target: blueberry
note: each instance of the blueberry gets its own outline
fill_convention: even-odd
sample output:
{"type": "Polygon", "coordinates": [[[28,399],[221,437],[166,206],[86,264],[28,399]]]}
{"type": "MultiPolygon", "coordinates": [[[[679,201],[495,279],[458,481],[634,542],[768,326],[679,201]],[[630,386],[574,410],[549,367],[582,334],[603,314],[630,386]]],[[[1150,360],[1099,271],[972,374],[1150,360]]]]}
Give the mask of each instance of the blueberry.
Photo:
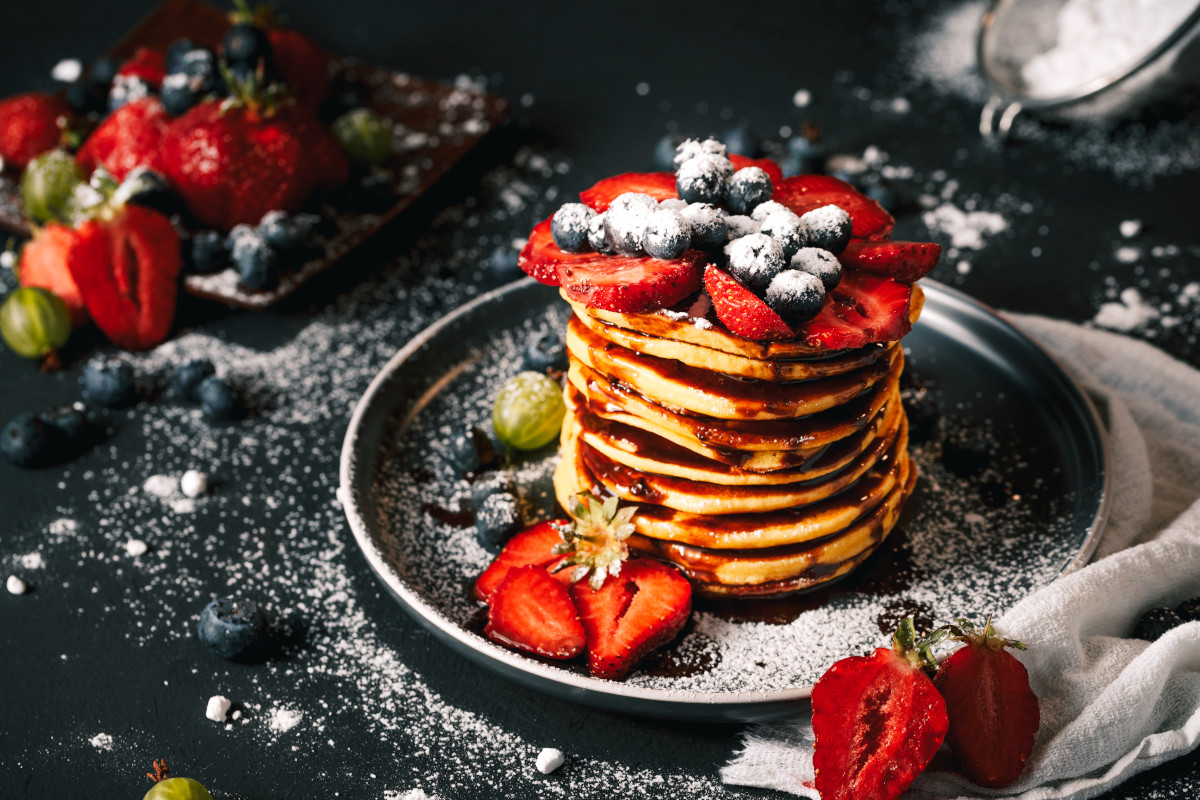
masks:
{"type": "Polygon", "coordinates": [[[649,195],[638,193],[624,193],[613,200],[605,214],[605,230],[607,239],[612,249],[619,253],[627,255],[637,255],[643,253],[645,228],[648,215],[657,208],[657,201],[649,195]]]}
{"type": "Polygon", "coordinates": [[[269,60],[271,56],[271,45],[265,32],[260,28],[243,22],[229,28],[222,39],[221,49],[225,59],[231,65],[256,67],[260,60],[269,60]]]}
{"type": "Polygon", "coordinates": [[[590,219],[588,229],[588,243],[596,252],[607,255],[615,254],[615,250],[610,243],[607,236],[605,225],[607,217],[607,213],[598,213],[590,219]]]}
{"type": "Polygon", "coordinates": [[[237,225],[228,236],[231,258],[238,271],[240,283],[247,288],[259,290],[268,288],[275,281],[275,252],[257,230],[247,225],[237,225]]]}
{"type": "Polygon", "coordinates": [[[56,406],[38,415],[41,421],[61,435],[62,439],[69,443],[78,443],[88,431],[89,425],[86,405],[78,402],[73,404],[67,404],[56,406]]]}
{"type": "Polygon", "coordinates": [[[549,367],[562,371],[567,369],[567,356],[565,344],[561,335],[555,331],[548,330],[532,338],[526,347],[524,357],[525,369],[538,372],[545,372],[549,367]]]}
{"type": "Polygon", "coordinates": [[[691,245],[691,225],[680,212],[665,208],[660,208],[648,214],[643,242],[646,253],[652,257],[662,259],[674,259],[680,257],[691,245]]]}
{"type": "Polygon", "coordinates": [[[747,157],[756,158],[762,154],[762,141],[758,134],[751,128],[743,123],[729,130],[723,138],[728,152],[747,157]]]}
{"type": "Polygon", "coordinates": [[[257,230],[267,244],[274,248],[281,249],[293,248],[297,242],[296,232],[293,228],[286,212],[279,210],[273,210],[266,213],[260,221],[257,230]]]}
{"type": "Polygon", "coordinates": [[[596,214],[594,210],[581,203],[568,203],[559,208],[552,217],[551,231],[555,242],[560,249],[568,253],[577,253],[586,249],[588,244],[589,223],[596,214]]]}
{"type": "Polygon", "coordinates": [[[681,212],[691,227],[691,243],[693,247],[700,249],[713,249],[722,247],[728,239],[729,231],[726,218],[715,205],[704,203],[688,204],[681,212]]]}
{"type": "Polygon", "coordinates": [[[234,419],[241,415],[243,408],[240,398],[236,392],[227,382],[215,376],[210,376],[203,379],[197,387],[196,394],[204,414],[209,418],[216,421],[226,421],[234,419]]]}
{"type": "Polygon", "coordinates": [[[795,327],[815,317],[823,307],[826,295],[825,289],[820,279],[809,273],[791,269],[780,271],[772,280],[765,292],[764,299],[768,306],[780,316],[788,325],[795,327]]]}
{"type": "Polygon", "coordinates": [[[208,377],[215,375],[216,369],[210,360],[202,358],[194,358],[175,368],[171,377],[171,386],[174,396],[181,400],[192,402],[198,402],[199,398],[197,393],[199,385],[208,377]]]}
{"type": "Polygon", "coordinates": [[[168,47],[165,54],[165,69],[168,74],[172,73],[183,72],[183,67],[184,57],[192,51],[198,49],[198,45],[189,39],[185,38],[181,38],[173,41],[168,47]]]}
{"type": "Polygon", "coordinates": [[[467,426],[451,442],[449,453],[454,464],[464,475],[478,473],[496,466],[499,460],[494,443],[485,431],[477,426],[467,426]]]}
{"type": "Polygon", "coordinates": [[[811,247],[803,247],[796,251],[790,262],[790,268],[809,273],[820,279],[826,291],[832,290],[840,283],[842,276],[842,265],[832,253],[823,249],[811,247]]]}
{"type": "Polygon", "coordinates": [[[803,214],[800,219],[804,229],[807,246],[825,249],[836,255],[843,251],[851,238],[852,225],[848,212],[835,205],[826,205],[803,214]]]}
{"type": "Polygon", "coordinates": [[[768,200],[758,205],[748,214],[752,219],[761,223],[770,215],[777,212],[790,213],[795,214],[787,206],[772,200],[768,200]]]}
{"type": "Polygon", "coordinates": [[[199,95],[192,87],[189,77],[183,73],[172,73],[165,76],[160,91],[160,98],[167,113],[174,117],[180,116],[188,111],[199,99],[199,95]]]}
{"type": "Polygon", "coordinates": [[[1200,596],[1183,601],[1176,609],[1177,614],[1186,621],[1191,621],[1200,620],[1200,596]]]}
{"type": "Polygon", "coordinates": [[[725,145],[713,137],[704,140],[688,139],[680,143],[677,147],[673,161],[673,165],[676,170],[686,162],[694,158],[708,155],[718,157],[722,159],[727,159],[727,149],[725,145]]]}
{"type": "Polygon", "coordinates": [[[665,134],[658,142],[655,147],[653,161],[656,169],[666,171],[674,171],[675,167],[674,160],[677,148],[682,142],[682,137],[678,134],[665,134]]]}
{"type": "Polygon", "coordinates": [[[775,212],[769,215],[761,222],[760,233],[767,235],[779,242],[784,254],[785,259],[791,259],[804,243],[806,238],[800,218],[792,212],[787,210],[775,212]]]}
{"type": "Polygon", "coordinates": [[[522,522],[518,500],[515,495],[507,492],[497,492],[487,496],[480,505],[476,507],[476,535],[481,545],[490,550],[496,550],[521,529],[522,522]]]}
{"type": "Polygon", "coordinates": [[[753,292],[760,294],[766,290],[776,275],[785,269],[786,263],[782,249],[778,242],[765,234],[757,233],[739,238],[731,242],[726,248],[729,270],[734,277],[753,292]]]}
{"type": "Polygon", "coordinates": [[[880,183],[873,183],[867,188],[866,193],[868,197],[876,202],[890,214],[896,214],[899,208],[899,200],[895,193],[886,184],[880,183]]]}
{"type": "Polygon", "coordinates": [[[729,182],[726,198],[726,206],[733,214],[750,214],[755,207],[771,198],[772,186],[770,178],[765,171],[758,167],[745,167],[735,172],[729,182]]]}
{"type": "Polygon", "coordinates": [[[521,273],[519,266],[519,254],[509,243],[495,247],[488,260],[488,267],[493,276],[502,280],[510,280],[521,273]]]}
{"type": "Polygon", "coordinates": [[[990,454],[986,440],[983,434],[972,429],[957,429],[943,440],[942,459],[943,465],[952,472],[962,477],[971,477],[983,472],[990,464],[990,454]]]}
{"type": "Polygon", "coordinates": [[[179,197],[171,188],[165,177],[161,173],[139,166],[130,172],[121,184],[119,191],[130,202],[144,207],[153,209],[169,217],[182,211],[183,207],[179,197]]]}
{"type": "Polygon", "coordinates": [[[819,141],[815,141],[804,135],[797,135],[788,141],[788,153],[790,164],[796,168],[794,174],[818,174],[824,172],[827,156],[827,150],[819,141]]]}
{"type": "Polygon", "coordinates": [[[219,271],[226,268],[229,264],[229,247],[225,237],[221,233],[211,230],[203,230],[194,234],[191,240],[191,253],[190,266],[193,272],[204,274],[219,271]]]}
{"type": "Polygon", "coordinates": [[[135,397],[134,373],[131,366],[121,359],[111,356],[100,356],[87,363],[82,376],[83,393],[86,399],[104,407],[116,408],[129,404],[135,397]]]}
{"type": "Polygon", "coordinates": [[[707,203],[718,204],[724,201],[727,195],[730,181],[734,173],[732,164],[728,158],[706,154],[690,158],[679,167],[676,173],[677,190],[679,197],[689,203],[707,203]]]}
{"type": "Polygon", "coordinates": [[[107,86],[111,84],[120,68],[120,62],[116,59],[109,57],[104,57],[95,61],[91,66],[88,72],[88,80],[98,85],[107,86]]]}
{"type": "Polygon", "coordinates": [[[1145,612],[1136,624],[1132,634],[1132,638],[1154,642],[1171,630],[1187,622],[1173,610],[1166,608],[1152,608],[1145,612]]]}
{"type": "Polygon", "coordinates": [[[267,639],[268,627],[266,614],[260,605],[253,600],[225,597],[212,600],[201,612],[197,626],[197,634],[201,643],[213,654],[231,660],[245,660],[261,655],[267,639]]]}
{"type": "Polygon", "coordinates": [[[85,114],[89,112],[102,110],[105,106],[107,95],[107,89],[89,80],[80,80],[73,83],[67,88],[64,98],[68,105],[78,114],[85,114]]]}
{"type": "Polygon", "coordinates": [[[294,215],[291,219],[291,226],[296,238],[302,240],[308,239],[316,234],[324,221],[320,214],[302,212],[294,215]]]}
{"type": "Polygon", "coordinates": [[[762,224],[748,216],[742,215],[729,215],[724,217],[726,225],[727,239],[730,242],[743,237],[759,233],[762,224]]]}
{"type": "Polygon", "coordinates": [[[499,493],[515,495],[515,482],[513,476],[508,471],[491,471],[478,476],[471,485],[470,493],[472,506],[476,509],[480,508],[491,495],[499,493]]]}
{"type": "Polygon", "coordinates": [[[49,437],[46,424],[32,413],[22,413],[8,422],[0,433],[0,451],[14,464],[21,467],[31,467],[41,462],[46,454],[49,437]]]}
{"type": "Polygon", "coordinates": [[[108,94],[108,108],[110,112],[115,111],[128,103],[151,95],[152,91],[149,85],[141,78],[131,75],[118,75],[113,81],[108,94]]]}

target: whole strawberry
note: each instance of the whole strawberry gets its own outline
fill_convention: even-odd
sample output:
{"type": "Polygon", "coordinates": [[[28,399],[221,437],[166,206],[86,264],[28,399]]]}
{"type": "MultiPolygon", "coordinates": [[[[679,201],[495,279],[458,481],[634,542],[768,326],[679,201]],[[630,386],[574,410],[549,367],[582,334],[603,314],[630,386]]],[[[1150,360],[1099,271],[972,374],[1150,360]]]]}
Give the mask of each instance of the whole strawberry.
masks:
{"type": "Polygon", "coordinates": [[[273,8],[266,4],[251,7],[245,0],[235,0],[233,12],[228,15],[232,25],[250,25],[264,31],[269,48],[269,55],[274,67],[298,102],[307,108],[316,109],[327,95],[331,79],[328,54],[308,36],[296,30],[280,26],[273,8]]]}
{"type": "Polygon", "coordinates": [[[1024,643],[998,637],[989,620],[981,631],[966,619],[959,619],[948,629],[950,636],[966,644],[943,661],[933,681],[945,700],[950,723],[948,738],[957,755],[961,769],[975,784],[993,788],[1008,786],[1018,778],[1032,750],[1040,721],[1039,702],[1030,686],[1027,670],[1006,648],[1025,649],[1024,643]]]}
{"type": "Polygon", "coordinates": [[[0,101],[0,158],[8,166],[24,169],[33,158],[59,145],[66,122],[70,119],[70,109],[62,99],[48,94],[35,92],[19,95],[0,101]]]}
{"type": "Polygon", "coordinates": [[[160,147],[168,122],[168,117],[161,101],[156,97],[145,97],[125,104],[109,115],[86,140],[76,155],[76,162],[87,176],[101,165],[120,182],[135,168],[141,166],[154,170],[160,169],[160,147]]]}
{"type": "Polygon", "coordinates": [[[227,231],[239,224],[256,224],[268,211],[281,210],[290,213],[298,210],[312,192],[316,183],[315,165],[306,145],[306,132],[292,114],[283,111],[288,99],[279,99],[272,90],[260,91],[253,80],[243,83],[235,79],[230,82],[235,96],[222,101],[204,101],[170,123],[164,135],[161,153],[162,168],[195,217],[209,227],[227,231]]]}
{"type": "Polygon", "coordinates": [[[912,616],[901,622],[890,648],[878,648],[871,656],[846,658],[835,663],[814,686],[811,697],[812,721],[816,741],[813,759],[816,773],[815,785],[823,800],[892,800],[905,791],[930,762],[944,740],[949,726],[945,702],[923,670],[934,665],[931,649],[937,638],[918,640],[912,616]]]}

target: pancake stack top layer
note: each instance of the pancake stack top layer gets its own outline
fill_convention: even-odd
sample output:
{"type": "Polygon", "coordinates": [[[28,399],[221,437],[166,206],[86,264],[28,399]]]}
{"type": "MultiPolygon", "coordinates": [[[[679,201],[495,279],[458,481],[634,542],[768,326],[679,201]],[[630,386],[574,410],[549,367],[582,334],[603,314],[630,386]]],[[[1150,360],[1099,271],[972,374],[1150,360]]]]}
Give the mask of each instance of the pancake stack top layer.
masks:
{"type": "Polygon", "coordinates": [[[938,245],[889,241],[892,219],[882,208],[841,181],[820,175],[783,179],[774,163],[727,157],[711,142],[681,145],[679,173],[627,174],[603,181],[534,229],[519,262],[524,270],[543,283],[558,286],[574,312],[567,328],[566,417],[555,484],[558,501],[568,510],[583,491],[637,505],[629,549],[677,565],[703,594],[761,598],[811,589],[845,575],[872,554],[893,528],[917,477],[907,450],[907,421],[898,390],[905,357],[898,343],[919,316],[923,295],[914,282],[937,263],[938,245]]]}

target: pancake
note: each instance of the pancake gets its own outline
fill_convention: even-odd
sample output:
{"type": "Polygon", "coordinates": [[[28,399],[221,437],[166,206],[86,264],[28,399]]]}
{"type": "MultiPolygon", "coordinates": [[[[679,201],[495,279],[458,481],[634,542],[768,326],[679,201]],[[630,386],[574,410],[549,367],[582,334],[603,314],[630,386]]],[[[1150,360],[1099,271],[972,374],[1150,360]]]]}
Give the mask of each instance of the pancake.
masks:
{"type": "Polygon", "coordinates": [[[902,350],[896,347],[886,351],[888,355],[854,371],[826,378],[782,383],[742,379],[687,365],[675,360],[643,355],[611,343],[599,336],[573,316],[568,323],[566,346],[570,356],[614,382],[637,388],[638,393],[668,408],[719,419],[740,421],[793,420],[838,407],[887,377],[893,364],[902,360],[902,350]]]}
{"type": "Polygon", "coordinates": [[[830,357],[801,359],[797,358],[755,359],[677,340],[653,336],[606,322],[592,316],[582,304],[571,302],[576,318],[598,336],[613,344],[644,355],[675,360],[692,367],[743,378],[779,382],[806,380],[834,376],[853,371],[872,364],[885,355],[886,351],[897,343],[883,343],[854,350],[842,351],[830,357]]]}
{"type": "MultiPolygon", "coordinates": [[[[836,357],[846,351],[830,351],[808,345],[801,341],[779,342],[764,342],[742,338],[718,325],[709,324],[705,327],[698,326],[684,314],[675,314],[675,319],[669,309],[646,313],[622,313],[587,307],[586,313],[596,319],[647,335],[696,345],[757,360],[768,360],[792,358],[823,358],[836,357]]],[[[909,310],[909,320],[915,323],[923,306],[924,296],[919,284],[913,284],[912,297],[909,310]]]]}
{"type": "MultiPolygon", "coordinates": [[[[895,429],[903,412],[898,393],[893,395],[868,425],[850,436],[826,446],[793,452],[806,455],[796,467],[768,472],[752,472],[722,463],[643,430],[599,417],[575,406],[573,400],[568,399],[568,409],[574,414],[584,442],[613,460],[631,468],[660,475],[730,486],[758,486],[786,484],[810,480],[840,469],[855,459],[879,436],[895,429]]],[[[571,391],[568,396],[578,397],[578,393],[571,391]]]]}

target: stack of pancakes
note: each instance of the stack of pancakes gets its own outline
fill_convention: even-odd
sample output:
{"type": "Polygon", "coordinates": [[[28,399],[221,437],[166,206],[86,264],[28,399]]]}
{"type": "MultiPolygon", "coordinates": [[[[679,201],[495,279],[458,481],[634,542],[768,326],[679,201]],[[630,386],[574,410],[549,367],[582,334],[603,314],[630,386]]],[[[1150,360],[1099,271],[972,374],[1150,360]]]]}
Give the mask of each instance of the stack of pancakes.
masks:
{"type": "MultiPolygon", "coordinates": [[[[907,452],[907,421],[900,399],[899,380],[905,358],[898,342],[877,343],[853,350],[823,351],[799,342],[767,343],[743,339],[703,320],[669,312],[625,314],[589,308],[569,300],[574,312],[567,329],[569,363],[561,461],[554,478],[557,498],[565,508],[577,492],[616,496],[638,506],[630,549],[676,563],[704,595],[764,597],[811,589],[841,577],[865,560],[892,530],[918,473],[907,452]]],[[[923,301],[920,289],[914,286],[910,317],[915,321],[923,301]]]]}

